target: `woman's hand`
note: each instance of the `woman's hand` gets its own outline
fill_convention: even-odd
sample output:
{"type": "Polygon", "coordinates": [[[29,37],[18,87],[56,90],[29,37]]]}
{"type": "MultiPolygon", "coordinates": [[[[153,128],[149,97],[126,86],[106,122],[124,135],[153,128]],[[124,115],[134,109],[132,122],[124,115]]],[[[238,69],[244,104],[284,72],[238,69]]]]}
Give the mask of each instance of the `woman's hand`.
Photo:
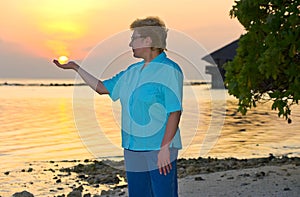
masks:
{"type": "Polygon", "coordinates": [[[60,68],[65,69],[69,69],[78,70],[79,66],[79,65],[72,61],[69,61],[69,62],[65,64],[61,64],[58,60],[53,60],[53,63],[60,68]]]}
{"type": "Polygon", "coordinates": [[[166,147],[162,147],[158,154],[158,159],[157,163],[159,170],[160,174],[162,174],[162,172],[165,176],[171,171],[172,167],[170,160],[170,151],[168,146],[164,146],[166,147]]]}
{"type": "Polygon", "coordinates": [[[72,61],[69,61],[69,62],[65,64],[61,64],[58,60],[53,60],[53,63],[56,64],[57,67],[64,69],[72,69],[79,74],[86,84],[90,86],[93,90],[100,94],[109,94],[109,92],[104,85],[101,80],[100,80],[96,78],[81,67],[76,63],[72,61]]]}

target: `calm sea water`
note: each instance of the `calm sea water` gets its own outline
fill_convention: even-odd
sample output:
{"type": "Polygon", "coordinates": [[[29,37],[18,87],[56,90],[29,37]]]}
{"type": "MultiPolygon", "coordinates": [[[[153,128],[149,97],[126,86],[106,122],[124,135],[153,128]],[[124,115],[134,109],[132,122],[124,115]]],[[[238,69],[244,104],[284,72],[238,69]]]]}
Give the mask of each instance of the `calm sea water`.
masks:
{"type": "MultiPolygon", "coordinates": [[[[18,184],[17,177],[6,176],[3,172],[22,168],[26,162],[34,162],[70,160],[82,160],[87,158],[114,159],[122,159],[122,150],[120,146],[120,108],[118,103],[112,103],[108,96],[95,95],[87,86],[50,86],[2,86],[0,88],[0,157],[2,194],[10,194],[13,183],[18,184]]],[[[300,106],[292,107],[292,124],[288,124],[284,119],[277,117],[277,111],[270,111],[270,104],[266,103],[250,110],[246,117],[236,113],[236,107],[237,101],[232,97],[228,95],[226,90],[212,90],[206,85],[199,86],[184,86],[184,110],[180,126],[184,148],[180,152],[180,157],[187,158],[208,157],[208,156],[220,158],[230,157],[243,158],[266,157],[271,153],[277,156],[285,155],[292,156],[300,156],[300,106]]],[[[33,188],[39,188],[34,191],[42,196],[43,192],[49,192],[49,186],[36,184],[42,184],[41,178],[36,178],[36,182],[33,188]]],[[[40,81],[24,81],[20,83],[33,84],[40,84],[40,81]]],[[[58,83],[73,83],[73,81],[54,81],[58,83]]],[[[43,81],[45,85],[51,81],[43,81]]],[[[23,180],[30,180],[30,176],[23,180]]]]}
{"type": "MultiPolygon", "coordinates": [[[[121,157],[119,120],[120,116],[118,104],[112,103],[108,96],[94,95],[90,89],[84,86],[76,87],[11,86],[0,86],[0,166],[6,168],[13,168],[21,162],[34,161],[65,160],[93,158],[104,158],[117,159],[121,157]]],[[[184,147],[179,157],[205,157],[209,156],[221,158],[228,157],[246,158],[268,156],[270,152],[275,155],[287,155],[300,156],[300,106],[293,107],[293,124],[287,124],[285,120],[277,117],[276,111],[270,111],[270,104],[260,105],[249,112],[245,117],[235,113],[236,107],[236,100],[228,95],[226,90],[210,90],[208,86],[184,86],[184,110],[181,123],[181,130],[184,147]]],[[[38,81],[24,82],[22,83],[38,83],[38,81]]]]}

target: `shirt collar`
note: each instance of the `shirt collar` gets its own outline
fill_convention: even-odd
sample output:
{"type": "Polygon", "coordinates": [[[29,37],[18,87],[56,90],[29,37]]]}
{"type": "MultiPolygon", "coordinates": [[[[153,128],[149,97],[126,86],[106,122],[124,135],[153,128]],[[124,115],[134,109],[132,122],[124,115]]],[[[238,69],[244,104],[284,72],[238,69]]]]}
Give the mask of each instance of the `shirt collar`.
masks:
{"type": "MultiPolygon", "coordinates": [[[[166,57],[166,53],[164,52],[161,53],[152,60],[151,61],[150,63],[159,63],[163,61],[166,57]]],[[[145,61],[144,59],[142,62],[141,60],[141,64],[143,65],[145,61]]]]}
{"type": "Polygon", "coordinates": [[[163,52],[161,53],[150,62],[161,62],[166,58],[166,54],[167,53],[163,52]]]}

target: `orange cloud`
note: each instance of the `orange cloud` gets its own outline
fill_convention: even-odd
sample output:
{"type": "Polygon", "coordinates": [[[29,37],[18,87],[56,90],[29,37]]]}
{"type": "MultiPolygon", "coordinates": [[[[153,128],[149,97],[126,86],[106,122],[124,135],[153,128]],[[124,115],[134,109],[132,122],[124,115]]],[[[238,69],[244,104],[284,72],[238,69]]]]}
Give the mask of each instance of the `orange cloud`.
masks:
{"type": "Polygon", "coordinates": [[[84,49],[91,48],[101,41],[117,33],[128,29],[129,24],[135,19],[151,15],[156,15],[161,17],[166,23],[169,28],[179,30],[187,33],[206,45],[215,47],[219,45],[234,39],[241,33],[241,26],[235,21],[229,18],[229,10],[234,1],[222,0],[198,1],[192,1],[152,0],[151,4],[143,5],[140,1],[136,0],[125,1],[119,0],[87,0],[83,1],[65,0],[60,1],[46,0],[40,1],[32,0],[22,1],[3,1],[1,5],[3,8],[0,13],[0,18],[6,20],[0,20],[0,38],[5,41],[17,43],[26,49],[28,53],[48,58],[66,55],[73,59],[82,59],[88,52],[84,49]],[[209,33],[212,31],[216,32],[213,34],[209,33]]]}
{"type": "Polygon", "coordinates": [[[90,13],[95,13],[93,10],[98,7],[105,8],[105,1],[89,0],[83,1],[85,2],[80,1],[66,0],[62,1],[44,0],[42,1],[29,0],[25,1],[21,1],[17,3],[7,2],[5,7],[9,10],[14,10],[13,14],[8,11],[3,14],[10,20],[1,21],[0,25],[9,28],[5,28],[5,31],[1,32],[4,40],[17,42],[27,48],[27,50],[39,56],[47,57],[74,54],[83,56],[81,48],[86,48],[87,46],[78,45],[75,47],[73,45],[85,43],[80,40],[89,40],[88,33],[91,28],[89,23],[92,19],[90,13]]]}

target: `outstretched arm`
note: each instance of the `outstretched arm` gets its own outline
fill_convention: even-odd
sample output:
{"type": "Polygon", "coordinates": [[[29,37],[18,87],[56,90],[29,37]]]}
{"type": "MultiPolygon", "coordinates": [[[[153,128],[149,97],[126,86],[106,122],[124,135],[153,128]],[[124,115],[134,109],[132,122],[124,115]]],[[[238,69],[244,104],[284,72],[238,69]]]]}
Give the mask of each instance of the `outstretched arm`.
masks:
{"type": "Polygon", "coordinates": [[[65,64],[60,64],[58,60],[53,60],[53,63],[60,68],[65,69],[72,69],[76,71],[81,77],[85,82],[87,84],[94,90],[98,93],[101,94],[109,94],[109,92],[103,84],[102,81],[96,78],[92,75],[83,69],[77,64],[75,62],[71,61],[65,64]]]}

